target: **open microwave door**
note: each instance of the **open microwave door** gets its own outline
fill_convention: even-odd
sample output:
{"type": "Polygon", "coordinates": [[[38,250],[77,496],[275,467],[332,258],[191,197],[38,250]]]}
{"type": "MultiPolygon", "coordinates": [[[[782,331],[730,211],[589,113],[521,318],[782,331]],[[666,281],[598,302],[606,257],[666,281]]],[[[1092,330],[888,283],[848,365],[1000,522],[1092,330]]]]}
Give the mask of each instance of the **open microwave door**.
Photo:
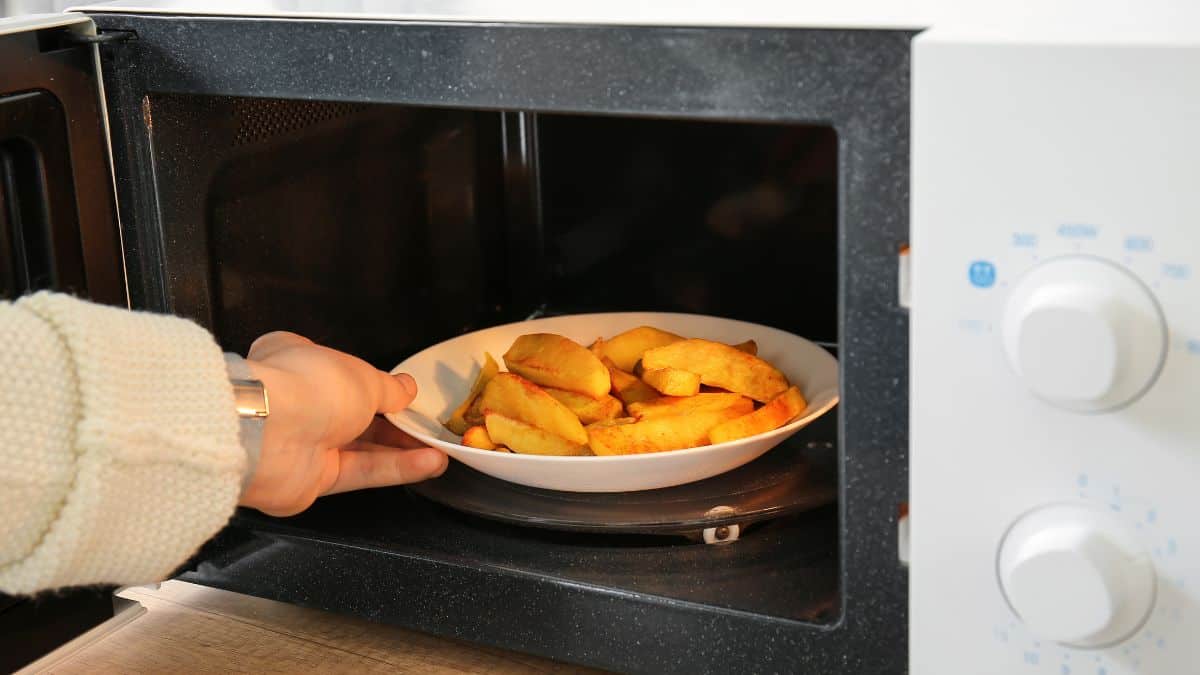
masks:
{"type": "Polygon", "coordinates": [[[9,299],[45,288],[68,292],[108,304],[127,305],[122,257],[94,24],[82,14],[28,16],[0,20],[0,298],[9,299]]]}

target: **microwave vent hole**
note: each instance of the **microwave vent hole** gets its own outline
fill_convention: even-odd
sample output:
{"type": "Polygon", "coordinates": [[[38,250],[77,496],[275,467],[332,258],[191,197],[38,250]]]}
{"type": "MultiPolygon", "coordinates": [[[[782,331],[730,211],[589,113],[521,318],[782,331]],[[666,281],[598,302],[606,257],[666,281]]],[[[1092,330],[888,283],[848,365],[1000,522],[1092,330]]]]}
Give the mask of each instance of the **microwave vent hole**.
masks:
{"type": "Polygon", "coordinates": [[[264,99],[238,99],[234,106],[237,128],[234,140],[235,147],[264,142],[276,136],[295,132],[308,127],[359,112],[369,106],[358,104],[311,101],[295,101],[264,99]]]}

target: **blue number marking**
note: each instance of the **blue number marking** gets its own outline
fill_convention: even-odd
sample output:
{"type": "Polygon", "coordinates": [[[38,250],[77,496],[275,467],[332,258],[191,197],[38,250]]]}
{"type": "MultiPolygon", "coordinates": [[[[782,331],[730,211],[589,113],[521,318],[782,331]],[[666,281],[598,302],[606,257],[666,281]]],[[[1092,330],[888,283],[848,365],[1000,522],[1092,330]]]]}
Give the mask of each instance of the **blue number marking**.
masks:
{"type": "Polygon", "coordinates": [[[1096,239],[1098,232],[1098,227],[1088,224],[1062,224],[1057,229],[1057,234],[1061,237],[1075,239],[1096,239]]]}
{"type": "Polygon", "coordinates": [[[1188,339],[1186,342],[1186,347],[1188,352],[1195,355],[1200,355],[1200,339],[1188,339]]]}
{"type": "Polygon", "coordinates": [[[995,267],[991,262],[985,261],[973,261],[969,267],[968,275],[971,284],[976,287],[981,288],[989,288],[995,283],[996,275],[996,271],[995,267]]]}
{"type": "Polygon", "coordinates": [[[1185,264],[1163,264],[1162,274],[1167,278],[1175,280],[1184,280],[1190,278],[1190,267],[1185,264]]]}
{"type": "Polygon", "coordinates": [[[991,324],[979,319],[964,319],[960,321],[960,326],[965,332],[973,334],[983,334],[991,331],[991,324]]]}
{"type": "Polygon", "coordinates": [[[1124,243],[1124,248],[1129,251],[1138,252],[1148,252],[1153,250],[1153,239],[1146,236],[1127,236],[1124,243]]]}
{"type": "Polygon", "coordinates": [[[1033,248],[1037,247],[1038,243],[1038,238],[1036,234],[1030,233],[1017,232],[1012,234],[1012,244],[1014,247],[1033,248]]]}

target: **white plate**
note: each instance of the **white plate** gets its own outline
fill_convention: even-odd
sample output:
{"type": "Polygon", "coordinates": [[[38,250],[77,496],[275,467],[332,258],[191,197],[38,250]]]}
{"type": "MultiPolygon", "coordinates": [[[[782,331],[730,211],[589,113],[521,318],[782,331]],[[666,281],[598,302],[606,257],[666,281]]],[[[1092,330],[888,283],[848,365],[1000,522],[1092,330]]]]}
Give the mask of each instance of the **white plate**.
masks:
{"type": "Polygon", "coordinates": [[[562,316],[503,325],[466,334],[425,349],[400,363],[392,372],[407,372],[417,380],[418,397],[406,411],[386,415],[393,424],[415,437],[479,471],[504,480],[533,487],[576,492],[614,492],[644,490],[673,486],[704,479],[736,468],[762,455],[833,407],[838,401],[838,369],[835,357],[806,339],[774,328],[722,318],[688,314],[629,312],[562,316]],[[543,332],[561,334],[586,346],[599,337],[609,337],[643,324],[681,335],[731,343],[755,339],[761,356],[785,374],[802,392],[809,405],[798,420],[770,432],[732,442],[675,451],[617,456],[571,457],[528,455],[480,450],[460,445],[459,438],[440,424],[465,397],[481,366],[484,352],[490,352],[503,367],[502,357],[514,340],[523,334],[543,332]]]}

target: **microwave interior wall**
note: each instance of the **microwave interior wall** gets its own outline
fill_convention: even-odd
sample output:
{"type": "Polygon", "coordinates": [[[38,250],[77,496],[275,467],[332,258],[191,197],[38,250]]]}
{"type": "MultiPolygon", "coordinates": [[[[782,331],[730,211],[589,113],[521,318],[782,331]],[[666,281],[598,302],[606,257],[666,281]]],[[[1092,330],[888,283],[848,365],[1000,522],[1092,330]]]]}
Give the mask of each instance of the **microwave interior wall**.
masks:
{"type": "Polygon", "coordinates": [[[410,24],[97,15],[100,29],[132,31],[137,39],[101,47],[129,284],[133,306],[187,315],[212,328],[225,348],[241,352],[264,330],[291,329],[387,368],[429,344],[478,328],[548,314],[637,309],[717,314],[775,326],[821,342],[839,356],[842,402],[793,441],[827,449],[840,490],[836,505],[754,526],[733,546],[700,546],[678,537],[557,533],[461,515],[396,488],[323,498],[303,515],[281,520],[246,511],[181,571],[183,579],[607,668],[669,672],[720,672],[723,658],[747,659],[765,670],[886,672],[904,662],[905,586],[896,553],[896,524],[906,485],[906,317],[896,300],[897,254],[907,237],[908,32],[410,24]]]}
{"type": "Polygon", "coordinates": [[[166,251],[172,309],[211,325],[226,348],[244,353],[255,336],[272,329],[293,330],[388,368],[418,349],[469,330],[546,313],[643,310],[701,313],[764,323],[830,344],[837,341],[837,145],[835,132],[825,126],[490,112],[374,105],[172,96],[151,99],[158,185],[165,230],[181,234],[166,251]]]}

